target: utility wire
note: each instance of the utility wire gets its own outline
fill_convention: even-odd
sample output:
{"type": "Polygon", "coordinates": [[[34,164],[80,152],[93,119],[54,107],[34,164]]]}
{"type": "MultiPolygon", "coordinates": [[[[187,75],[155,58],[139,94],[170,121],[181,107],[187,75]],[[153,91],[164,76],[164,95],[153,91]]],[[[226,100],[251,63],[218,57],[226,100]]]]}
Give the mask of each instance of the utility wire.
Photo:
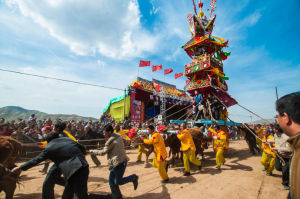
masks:
{"type": "Polygon", "coordinates": [[[94,84],[87,83],[81,82],[70,80],[63,79],[57,78],[46,76],[39,75],[28,73],[21,72],[17,71],[9,70],[1,68],[0,67],[0,71],[8,72],[18,74],[30,76],[42,78],[46,79],[50,79],[60,81],[72,83],[78,84],[91,86],[103,88],[117,90],[124,91],[124,89],[117,88],[105,86],[94,84]]]}

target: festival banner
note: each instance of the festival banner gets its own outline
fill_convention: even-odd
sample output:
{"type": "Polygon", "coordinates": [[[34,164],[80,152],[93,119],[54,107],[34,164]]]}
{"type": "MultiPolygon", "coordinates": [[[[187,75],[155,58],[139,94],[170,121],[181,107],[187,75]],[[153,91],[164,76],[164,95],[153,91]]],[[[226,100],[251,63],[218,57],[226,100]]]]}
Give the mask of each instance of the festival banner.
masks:
{"type": "Polygon", "coordinates": [[[154,72],[162,69],[162,65],[152,65],[152,72],[154,72]]]}
{"type": "Polygon", "coordinates": [[[136,100],[135,98],[136,94],[135,92],[131,92],[130,103],[130,109],[131,121],[134,123],[141,123],[141,119],[142,119],[141,115],[142,111],[142,102],[140,100],[136,100]]]}
{"type": "Polygon", "coordinates": [[[164,70],[164,75],[168,74],[173,72],[173,69],[171,68],[167,69],[164,70]]]}
{"type": "Polygon", "coordinates": [[[140,61],[139,67],[143,67],[150,66],[151,65],[151,61],[147,61],[141,60],[140,61]]]}

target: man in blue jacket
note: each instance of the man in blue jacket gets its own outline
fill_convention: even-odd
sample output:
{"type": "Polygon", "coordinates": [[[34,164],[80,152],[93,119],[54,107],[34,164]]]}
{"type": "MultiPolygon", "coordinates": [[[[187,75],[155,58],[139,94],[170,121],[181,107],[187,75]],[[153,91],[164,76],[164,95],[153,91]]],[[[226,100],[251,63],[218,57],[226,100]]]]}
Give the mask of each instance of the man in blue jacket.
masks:
{"type": "Polygon", "coordinates": [[[89,172],[89,166],[85,158],[85,148],[78,143],[67,137],[59,137],[59,133],[53,132],[48,135],[46,139],[48,143],[44,149],[39,155],[18,167],[14,168],[11,172],[18,174],[22,171],[25,171],[37,165],[41,162],[48,159],[52,160],[62,173],[66,182],[64,191],[61,199],[73,199],[74,192],[78,199],[88,199],[87,188],[87,183],[89,172]]]}

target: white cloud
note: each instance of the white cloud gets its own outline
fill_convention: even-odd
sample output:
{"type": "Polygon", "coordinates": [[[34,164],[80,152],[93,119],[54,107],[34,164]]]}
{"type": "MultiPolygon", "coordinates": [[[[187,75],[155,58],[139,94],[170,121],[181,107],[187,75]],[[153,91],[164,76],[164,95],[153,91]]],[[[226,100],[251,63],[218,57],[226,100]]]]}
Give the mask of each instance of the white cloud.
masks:
{"type": "Polygon", "coordinates": [[[124,1],[125,0],[105,1],[107,0],[82,1],[78,0],[74,1],[69,0],[45,1],[6,0],[7,4],[11,7],[16,4],[23,15],[29,17],[41,26],[49,31],[51,35],[63,43],[69,46],[70,50],[79,55],[94,55],[97,51],[105,56],[117,59],[122,59],[142,56],[146,53],[151,53],[155,51],[157,41],[159,40],[159,36],[149,32],[141,26],[139,6],[136,0],[124,1]]]}

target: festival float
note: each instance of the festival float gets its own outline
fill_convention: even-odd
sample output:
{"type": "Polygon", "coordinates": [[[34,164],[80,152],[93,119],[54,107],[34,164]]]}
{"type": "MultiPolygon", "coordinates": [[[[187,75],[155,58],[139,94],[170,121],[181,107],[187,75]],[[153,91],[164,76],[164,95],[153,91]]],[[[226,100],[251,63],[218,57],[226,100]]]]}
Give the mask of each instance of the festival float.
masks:
{"type": "Polygon", "coordinates": [[[228,47],[228,40],[218,37],[213,35],[214,24],[216,19],[216,15],[211,16],[216,7],[215,4],[216,0],[212,0],[210,4],[210,18],[207,17],[202,10],[204,4],[200,1],[198,6],[200,10],[198,14],[193,0],[195,14],[188,14],[187,19],[190,25],[191,39],[182,47],[192,60],[191,62],[185,65],[185,72],[184,76],[188,78],[185,90],[190,93],[191,96],[194,96],[196,90],[203,95],[204,99],[210,94],[216,96],[221,102],[221,103],[227,107],[237,104],[236,100],[227,93],[228,89],[228,86],[226,82],[230,78],[225,75],[223,67],[223,62],[229,57],[231,53],[224,50],[228,47]]]}

